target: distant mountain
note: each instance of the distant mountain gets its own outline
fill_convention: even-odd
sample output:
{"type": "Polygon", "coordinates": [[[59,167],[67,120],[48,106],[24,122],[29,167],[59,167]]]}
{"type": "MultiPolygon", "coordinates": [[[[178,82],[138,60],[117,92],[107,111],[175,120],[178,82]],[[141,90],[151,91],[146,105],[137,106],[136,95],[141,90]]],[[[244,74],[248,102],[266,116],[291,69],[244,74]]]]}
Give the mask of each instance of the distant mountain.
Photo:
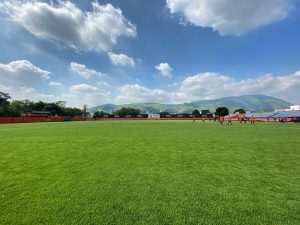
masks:
{"type": "Polygon", "coordinates": [[[127,104],[122,105],[106,104],[89,108],[89,112],[94,112],[98,110],[107,112],[111,113],[123,107],[130,107],[134,108],[139,109],[144,113],[158,113],[162,111],[175,112],[191,112],[195,109],[202,110],[208,109],[213,113],[217,107],[224,106],[228,108],[232,112],[236,109],[242,108],[248,111],[262,112],[263,111],[272,111],[276,109],[289,108],[292,104],[283,100],[276,98],[268,96],[262,95],[245,95],[243,96],[238,96],[226,97],[218,99],[208,100],[203,100],[190,103],[176,104],[145,103],[127,104]]]}

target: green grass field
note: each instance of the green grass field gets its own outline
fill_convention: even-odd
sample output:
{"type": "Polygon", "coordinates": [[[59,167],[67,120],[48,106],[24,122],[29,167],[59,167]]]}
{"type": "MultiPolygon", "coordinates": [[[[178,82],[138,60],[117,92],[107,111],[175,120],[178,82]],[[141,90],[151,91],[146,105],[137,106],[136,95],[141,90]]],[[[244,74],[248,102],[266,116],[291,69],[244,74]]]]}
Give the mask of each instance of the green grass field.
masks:
{"type": "Polygon", "coordinates": [[[269,225],[300,224],[300,124],[288,124],[258,123],[254,126],[235,124],[231,126],[222,126],[213,122],[193,124],[189,121],[115,121],[113,122],[83,122],[16,124],[0,125],[0,224],[118,224],[122,225],[145,224],[226,224],[230,225],[263,224],[269,225]]]}

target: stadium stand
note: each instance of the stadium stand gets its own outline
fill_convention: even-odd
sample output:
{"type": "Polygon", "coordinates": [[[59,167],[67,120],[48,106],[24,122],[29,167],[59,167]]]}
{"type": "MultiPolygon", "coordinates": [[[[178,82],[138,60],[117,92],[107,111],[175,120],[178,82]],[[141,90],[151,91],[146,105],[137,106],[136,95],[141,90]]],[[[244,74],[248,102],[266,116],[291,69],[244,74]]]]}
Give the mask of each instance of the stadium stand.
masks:
{"type": "Polygon", "coordinates": [[[274,116],[278,114],[277,112],[269,112],[267,113],[248,113],[247,112],[246,117],[249,118],[252,116],[255,118],[269,118],[274,116]]]}
{"type": "Polygon", "coordinates": [[[238,114],[230,114],[226,116],[224,117],[226,118],[230,118],[228,117],[233,118],[238,118],[242,115],[238,114]]]}
{"type": "Polygon", "coordinates": [[[272,116],[272,118],[293,118],[297,117],[295,118],[300,118],[300,111],[287,111],[283,112],[280,112],[275,115],[272,116]]]}

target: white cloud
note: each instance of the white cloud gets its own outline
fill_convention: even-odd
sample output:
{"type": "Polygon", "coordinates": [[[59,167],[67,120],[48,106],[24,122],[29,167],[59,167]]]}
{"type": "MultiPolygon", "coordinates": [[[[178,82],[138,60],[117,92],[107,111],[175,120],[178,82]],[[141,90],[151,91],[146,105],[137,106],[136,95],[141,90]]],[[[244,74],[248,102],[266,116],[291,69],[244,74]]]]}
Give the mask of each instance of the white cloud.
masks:
{"type": "Polygon", "coordinates": [[[121,9],[115,7],[110,4],[102,5],[95,1],[92,4],[92,11],[88,12],[83,11],[70,1],[58,1],[58,5],[48,4],[44,2],[26,0],[22,1],[4,0],[0,5],[0,10],[6,12],[14,23],[22,27],[35,36],[42,39],[54,41],[68,46],[77,50],[90,51],[94,51],[98,52],[111,50],[113,46],[117,44],[118,38],[123,36],[132,37],[136,37],[136,27],[122,15],[121,9]]]}
{"type": "Polygon", "coordinates": [[[156,68],[159,72],[160,71],[161,74],[166,77],[172,77],[172,73],[173,69],[170,67],[168,63],[160,63],[160,64],[155,66],[155,70],[156,68]]]}
{"type": "Polygon", "coordinates": [[[50,86],[55,87],[61,87],[64,85],[62,83],[53,81],[50,81],[49,84],[50,86]]]}
{"type": "Polygon", "coordinates": [[[276,77],[269,74],[252,79],[247,79],[238,81],[231,77],[216,73],[202,73],[188,77],[181,82],[177,90],[173,92],[168,92],[158,89],[150,89],[138,84],[130,85],[124,85],[119,89],[119,93],[115,99],[115,103],[130,103],[147,102],[170,103],[176,103],[191,102],[201,100],[206,100],[230,96],[248,95],[257,94],[263,94],[276,97],[295,103],[300,103],[300,71],[291,75],[279,76],[276,77]]]}
{"type": "Polygon", "coordinates": [[[40,81],[50,79],[49,75],[52,74],[48,71],[46,71],[39,68],[35,66],[30,62],[26,60],[20,60],[16,61],[13,61],[8,64],[4,64],[0,63],[0,79],[2,79],[6,81],[13,82],[19,84],[32,84],[40,82],[40,81]]]}
{"type": "Polygon", "coordinates": [[[70,92],[73,93],[77,93],[75,94],[82,93],[96,93],[100,91],[99,88],[95,87],[91,85],[85,84],[77,84],[79,85],[74,85],[69,88],[70,92]]]}
{"type": "Polygon", "coordinates": [[[29,87],[22,87],[18,89],[11,89],[11,92],[9,92],[13,100],[21,100],[28,99],[32,101],[38,101],[53,102],[60,101],[64,99],[61,97],[50,94],[46,94],[38,92],[35,88],[29,87]]]}
{"type": "Polygon", "coordinates": [[[250,79],[237,80],[229,76],[210,72],[197,74],[193,76],[188,76],[181,82],[177,82],[174,86],[174,91],[169,91],[158,89],[153,89],[145,87],[140,84],[127,84],[122,86],[116,90],[112,87],[108,87],[104,84],[97,87],[89,84],[79,84],[71,86],[68,92],[64,93],[59,96],[55,96],[50,94],[41,93],[35,89],[35,87],[24,84],[21,88],[12,88],[4,85],[0,85],[0,91],[9,92],[13,99],[28,99],[36,101],[40,100],[47,101],[54,101],[63,100],[67,101],[69,105],[80,107],[84,104],[91,106],[107,103],[116,103],[120,104],[129,103],[152,102],[165,103],[176,103],[191,102],[199,100],[206,100],[229,96],[233,96],[257,94],[264,94],[280,98],[296,104],[300,102],[300,71],[288,75],[274,76],[269,74],[250,79]]]}
{"type": "Polygon", "coordinates": [[[42,93],[34,88],[30,87],[12,88],[8,88],[2,89],[3,85],[0,85],[0,90],[10,94],[13,100],[21,100],[28,99],[32,101],[43,101],[47,102],[66,101],[68,106],[76,107],[80,107],[85,104],[88,104],[88,106],[92,106],[106,103],[110,102],[110,92],[109,92],[87,84],[77,84],[79,85],[74,85],[70,87],[68,92],[57,95],[50,94],[46,93],[42,93]]]}
{"type": "Polygon", "coordinates": [[[166,0],[167,6],[172,14],[177,13],[183,16],[184,22],[187,23],[204,28],[209,27],[223,35],[234,35],[239,36],[257,28],[279,21],[287,17],[293,6],[290,0],[220,0],[166,0]]]}
{"type": "Polygon", "coordinates": [[[132,66],[131,67],[135,66],[135,63],[133,59],[124,54],[115,54],[111,52],[108,52],[108,55],[111,61],[114,65],[128,66],[132,66]]]}
{"type": "Polygon", "coordinates": [[[64,99],[66,99],[69,104],[79,106],[84,104],[88,104],[90,106],[107,103],[110,101],[110,97],[111,93],[108,91],[103,90],[97,87],[87,84],[77,84],[79,85],[74,85],[69,88],[69,93],[66,93],[62,95],[64,99]]]}
{"type": "Polygon", "coordinates": [[[156,89],[149,89],[138,84],[135,84],[131,85],[127,84],[119,88],[119,93],[117,97],[116,95],[115,102],[120,104],[129,103],[134,103],[153,102],[164,103],[169,101],[169,94],[166,92],[162,90],[156,89]]]}
{"type": "Polygon", "coordinates": [[[228,96],[234,96],[252,94],[264,94],[285,99],[293,102],[296,101],[300,101],[300,72],[297,72],[291,75],[274,77],[274,76],[269,74],[253,79],[247,79],[238,81],[228,76],[223,75],[215,73],[203,73],[188,77],[182,82],[179,88],[176,93],[175,97],[180,101],[195,101],[203,99],[211,99],[223,97],[228,96]]]}
{"type": "Polygon", "coordinates": [[[33,88],[23,87],[20,88],[20,93],[23,94],[31,94],[36,92],[37,91],[33,88]]]}
{"type": "Polygon", "coordinates": [[[86,79],[89,79],[94,76],[104,77],[108,75],[103,74],[92,69],[87,68],[86,65],[80,64],[73,62],[71,62],[70,65],[70,70],[75,73],[86,79]]]}

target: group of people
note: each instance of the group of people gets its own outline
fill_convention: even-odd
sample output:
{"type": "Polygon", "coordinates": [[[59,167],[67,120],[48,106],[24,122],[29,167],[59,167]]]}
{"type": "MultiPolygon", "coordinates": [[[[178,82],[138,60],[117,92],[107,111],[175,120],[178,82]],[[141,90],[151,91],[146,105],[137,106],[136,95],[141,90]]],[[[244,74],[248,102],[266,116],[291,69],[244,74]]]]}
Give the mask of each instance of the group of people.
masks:
{"type": "MultiPolygon", "coordinates": [[[[242,123],[246,124],[248,120],[249,121],[250,119],[250,122],[253,126],[255,122],[255,117],[252,115],[249,120],[246,116],[242,116],[238,118],[239,121],[242,125],[242,123]]],[[[225,118],[221,116],[220,118],[219,116],[219,121],[221,125],[223,125],[225,120],[225,118]]],[[[232,119],[233,118],[229,117],[227,119],[227,125],[232,125],[232,119]]]]}
{"type": "MultiPolygon", "coordinates": [[[[248,120],[249,121],[250,119],[250,122],[253,126],[255,122],[255,117],[252,115],[249,120],[246,116],[242,116],[238,118],[239,121],[242,125],[242,123],[246,124],[248,120]]],[[[221,125],[224,125],[225,119],[223,116],[219,116],[221,117],[218,117],[218,121],[221,125]]],[[[229,117],[225,120],[227,121],[227,125],[232,125],[232,119],[233,118],[229,117]]],[[[195,123],[195,117],[193,120],[193,123],[195,123]]],[[[216,121],[217,119],[215,116],[214,121],[216,121]]],[[[203,117],[202,121],[205,122],[205,120],[203,117]]]]}

